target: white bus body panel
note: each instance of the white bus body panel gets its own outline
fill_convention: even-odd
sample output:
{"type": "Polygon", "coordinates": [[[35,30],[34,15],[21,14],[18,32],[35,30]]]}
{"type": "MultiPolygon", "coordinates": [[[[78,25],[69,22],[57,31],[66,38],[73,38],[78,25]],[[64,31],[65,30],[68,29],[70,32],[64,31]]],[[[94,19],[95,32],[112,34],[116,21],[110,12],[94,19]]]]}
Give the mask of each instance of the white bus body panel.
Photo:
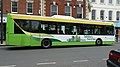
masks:
{"type": "Polygon", "coordinates": [[[115,41],[115,36],[113,35],[52,35],[54,39],[60,40],[60,41],[64,42],[77,41],[83,42],[86,41],[95,41],[99,38],[103,40],[101,41],[115,41]]]}

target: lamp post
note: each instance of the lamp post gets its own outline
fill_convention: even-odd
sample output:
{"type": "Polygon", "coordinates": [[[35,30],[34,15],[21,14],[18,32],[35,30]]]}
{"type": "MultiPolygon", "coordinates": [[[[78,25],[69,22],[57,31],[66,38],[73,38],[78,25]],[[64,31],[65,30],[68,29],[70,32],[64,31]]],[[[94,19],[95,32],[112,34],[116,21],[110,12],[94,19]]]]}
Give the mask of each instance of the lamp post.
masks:
{"type": "Polygon", "coordinates": [[[3,0],[1,0],[1,44],[3,44],[3,0]]]}

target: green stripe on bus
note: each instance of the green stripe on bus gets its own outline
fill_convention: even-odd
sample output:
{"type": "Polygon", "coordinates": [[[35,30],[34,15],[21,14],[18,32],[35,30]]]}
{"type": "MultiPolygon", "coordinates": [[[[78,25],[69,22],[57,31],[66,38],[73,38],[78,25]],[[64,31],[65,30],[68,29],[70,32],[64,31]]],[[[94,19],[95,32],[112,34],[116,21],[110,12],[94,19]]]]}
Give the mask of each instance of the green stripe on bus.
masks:
{"type": "MultiPolygon", "coordinates": [[[[96,45],[96,43],[94,42],[53,42],[53,44],[52,42],[53,46],[58,46],[71,45],[96,45]]],[[[104,44],[102,45],[107,44],[113,44],[115,43],[111,41],[107,41],[102,43],[104,44]]]]}

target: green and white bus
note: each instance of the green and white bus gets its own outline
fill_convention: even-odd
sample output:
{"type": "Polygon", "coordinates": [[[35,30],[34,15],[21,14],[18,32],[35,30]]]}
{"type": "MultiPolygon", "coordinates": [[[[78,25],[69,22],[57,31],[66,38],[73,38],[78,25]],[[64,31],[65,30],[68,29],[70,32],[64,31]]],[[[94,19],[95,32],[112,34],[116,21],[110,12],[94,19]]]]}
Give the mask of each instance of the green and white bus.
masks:
{"type": "Polygon", "coordinates": [[[109,44],[113,44],[115,40],[114,31],[114,24],[111,22],[94,21],[88,20],[76,19],[66,16],[60,16],[46,17],[30,15],[12,14],[8,14],[7,18],[6,39],[6,45],[24,46],[42,46],[44,48],[48,48],[52,46],[57,46],[80,45],[100,45],[109,44]]]}

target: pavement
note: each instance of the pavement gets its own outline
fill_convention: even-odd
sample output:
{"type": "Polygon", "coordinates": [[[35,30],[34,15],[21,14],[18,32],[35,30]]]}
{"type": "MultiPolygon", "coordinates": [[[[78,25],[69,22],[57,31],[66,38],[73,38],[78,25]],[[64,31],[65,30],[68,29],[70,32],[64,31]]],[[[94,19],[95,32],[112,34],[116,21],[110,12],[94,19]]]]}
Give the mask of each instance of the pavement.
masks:
{"type": "Polygon", "coordinates": [[[115,42],[115,44],[120,44],[120,42],[115,42]]]}

